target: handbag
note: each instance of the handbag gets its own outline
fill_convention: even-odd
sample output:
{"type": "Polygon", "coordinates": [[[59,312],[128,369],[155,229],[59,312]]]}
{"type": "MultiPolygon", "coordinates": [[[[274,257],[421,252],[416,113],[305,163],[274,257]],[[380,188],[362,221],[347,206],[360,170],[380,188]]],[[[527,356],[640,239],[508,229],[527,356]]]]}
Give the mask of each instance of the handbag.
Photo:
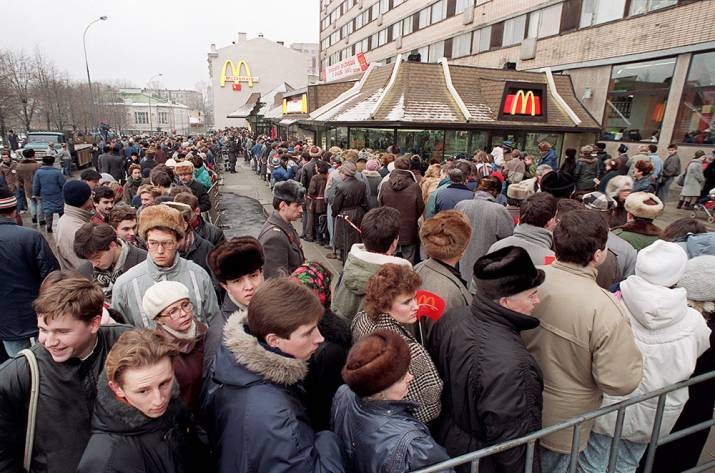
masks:
{"type": "Polygon", "coordinates": [[[31,376],[30,404],[29,404],[23,463],[24,470],[30,472],[36,422],[37,409],[39,394],[39,367],[34,354],[30,349],[23,349],[18,354],[24,356],[27,360],[31,376]]]}
{"type": "Polygon", "coordinates": [[[681,187],[684,186],[685,182],[686,172],[682,172],[678,177],[676,181],[676,184],[681,187]]]}

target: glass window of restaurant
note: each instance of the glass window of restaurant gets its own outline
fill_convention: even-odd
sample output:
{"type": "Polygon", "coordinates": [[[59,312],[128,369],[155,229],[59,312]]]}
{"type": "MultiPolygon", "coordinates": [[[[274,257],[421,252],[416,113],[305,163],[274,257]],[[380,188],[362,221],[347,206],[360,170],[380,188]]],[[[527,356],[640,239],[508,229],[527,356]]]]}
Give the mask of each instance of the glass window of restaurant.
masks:
{"type": "Polygon", "coordinates": [[[693,54],[678,113],[672,141],[679,143],[706,144],[711,145],[715,144],[715,51],[693,54]]]}
{"type": "Polygon", "coordinates": [[[487,152],[491,152],[494,147],[499,146],[505,141],[510,141],[514,143],[514,147],[520,150],[524,149],[526,134],[525,132],[496,131],[495,131],[491,133],[491,140],[490,147],[488,147],[487,152]]]}
{"type": "Polygon", "coordinates": [[[675,65],[675,58],[667,58],[643,62],[618,65],[613,66],[605,108],[604,127],[601,137],[604,140],[627,141],[650,141],[652,137],[657,137],[660,132],[675,65]]]}
{"type": "Polygon", "coordinates": [[[541,133],[537,132],[535,133],[527,133],[524,146],[520,150],[524,151],[538,159],[541,156],[537,144],[543,141],[549,142],[556,153],[557,158],[561,156],[563,143],[563,133],[551,133],[545,132],[541,133]]]}
{"type": "Polygon", "coordinates": [[[469,156],[474,156],[477,152],[482,150],[486,150],[488,141],[488,133],[484,131],[470,131],[469,156]]]}
{"type": "Polygon", "coordinates": [[[335,146],[337,146],[343,149],[347,148],[347,127],[339,127],[339,128],[328,129],[328,140],[327,147],[329,148],[335,146]]]}
{"type": "Polygon", "coordinates": [[[444,156],[455,156],[459,154],[463,154],[470,157],[468,147],[469,135],[469,131],[463,130],[446,130],[445,135],[444,156]]]}
{"type": "Polygon", "coordinates": [[[378,151],[383,151],[393,144],[394,140],[394,130],[392,129],[364,128],[350,128],[350,148],[359,150],[366,148],[378,151]]]}
{"type": "Polygon", "coordinates": [[[398,145],[401,149],[403,153],[416,154],[420,155],[423,160],[429,162],[436,160],[436,162],[441,162],[443,155],[444,139],[444,132],[440,130],[421,130],[397,129],[398,145]]]}

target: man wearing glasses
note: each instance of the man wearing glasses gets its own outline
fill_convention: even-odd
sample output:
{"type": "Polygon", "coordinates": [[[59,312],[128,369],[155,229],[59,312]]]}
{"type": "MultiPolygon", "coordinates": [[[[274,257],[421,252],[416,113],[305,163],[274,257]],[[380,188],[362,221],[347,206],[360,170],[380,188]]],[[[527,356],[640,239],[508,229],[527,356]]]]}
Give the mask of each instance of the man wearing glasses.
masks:
{"type": "Polygon", "coordinates": [[[185,236],[184,225],[180,212],[166,205],[161,204],[147,207],[141,212],[139,220],[139,234],[146,243],[148,256],[145,261],[133,267],[117,278],[113,288],[112,307],[120,312],[128,322],[137,327],[155,328],[155,322],[145,311],[142,305],[142,300],[147,290],[159,281],[174,281],[183,283],[189,290],[189,297],[194,309],[194,314],[200,321],[205,323],[211,320],[219,311],[217,299],[209,274],[202,268],[193,262],[181,258],[178,253],[178,246],[185,236]]]}

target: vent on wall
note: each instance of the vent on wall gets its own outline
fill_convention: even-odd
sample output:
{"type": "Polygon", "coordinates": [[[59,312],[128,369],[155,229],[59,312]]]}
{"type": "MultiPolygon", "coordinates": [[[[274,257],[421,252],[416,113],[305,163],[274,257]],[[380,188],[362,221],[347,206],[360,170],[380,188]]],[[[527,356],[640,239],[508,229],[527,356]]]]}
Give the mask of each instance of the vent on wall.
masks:
{"type": "Polygon", "coordinates": [[[471,6],[466,8],[465,9],[463,13],[463,24],[468,25],[466,24],[471,24],[474,20],[475,6],[471,6]]]}
{"type": "Polygon", "coordinates": [[[536,54],[536,50],[537,38],[527,38],[522,41],[520,48],[520,60],[527,60],[534,59],[536,54]]]}

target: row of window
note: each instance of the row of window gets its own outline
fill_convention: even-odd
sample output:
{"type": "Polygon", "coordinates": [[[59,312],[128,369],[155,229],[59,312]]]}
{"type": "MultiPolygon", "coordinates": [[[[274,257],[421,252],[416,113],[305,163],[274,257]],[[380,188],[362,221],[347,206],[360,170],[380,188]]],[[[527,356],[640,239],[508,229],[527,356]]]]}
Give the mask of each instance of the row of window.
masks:
{"type": "MultiPolygon", "coordinates": [[[[139,112],[134,112],[134,118],[135,124],[149,124],[149,112],[137,111],[139,112]]],[[[169,116],[168,112],[158,112],[157,115],[158,120],[158,124],[169,124],[169,116]]]]}

